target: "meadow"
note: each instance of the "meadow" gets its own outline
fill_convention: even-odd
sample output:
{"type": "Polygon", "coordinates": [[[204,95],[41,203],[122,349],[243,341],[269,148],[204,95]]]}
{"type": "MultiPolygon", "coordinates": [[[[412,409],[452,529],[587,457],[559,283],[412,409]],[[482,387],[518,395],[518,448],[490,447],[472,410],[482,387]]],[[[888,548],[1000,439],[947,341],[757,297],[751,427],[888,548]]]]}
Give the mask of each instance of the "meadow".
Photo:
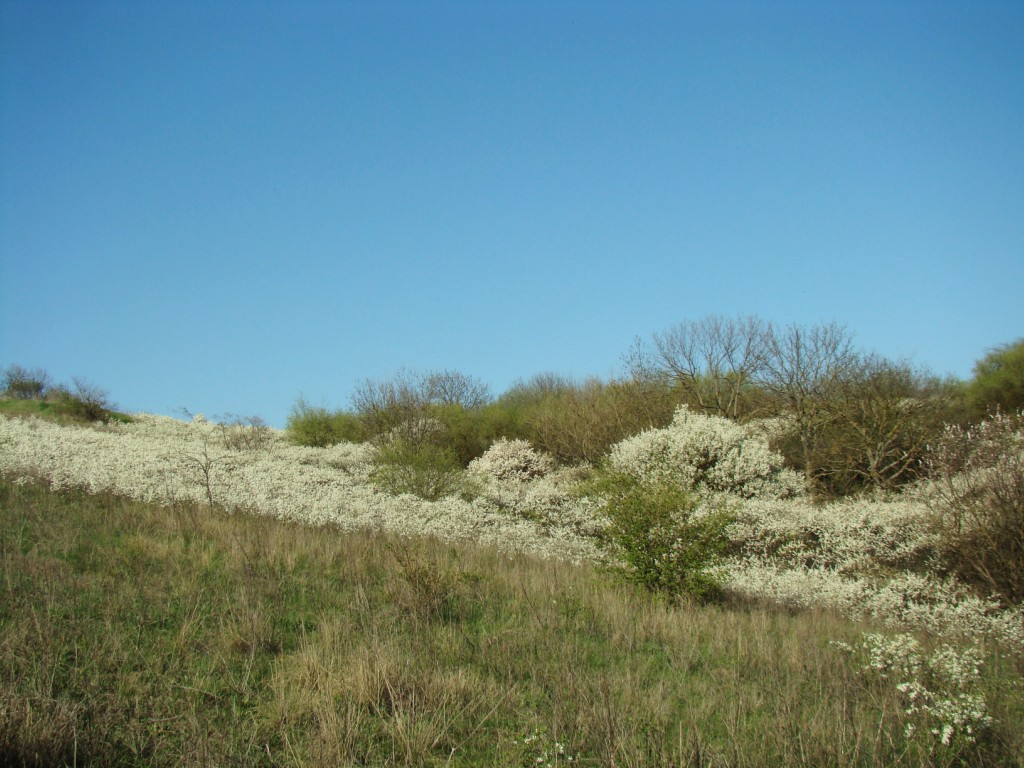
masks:
{"type": "Polygon", "coordinates": [[[595,468],[550,460],[522,441],[500,440],[461,471],[455,491],[433,499],[387,489],[378,476],[380,441],[305,447],[263,425],[137,415],[129,422],[61,423],[33,417],[0,418],[4,595],[0,615],[2,673],[0,750],[9,765],[447,765],[741,766],[1024,765],[1024,615],[1016,603],[983,593],[936,567],[935,509],[945,490],[930,481],[897,492],[816,501],[770,446],[771,423],[739,424],[680,408],[668,424],[615,443],[606,464],[625,477],[658,478],[693,489],[700,506],[727,511],[727,546],[708,571],[720,587],[709,602],[664,595],[624,581],[601,537],[611,523],[601,495],[584,490],[595,468]]]}

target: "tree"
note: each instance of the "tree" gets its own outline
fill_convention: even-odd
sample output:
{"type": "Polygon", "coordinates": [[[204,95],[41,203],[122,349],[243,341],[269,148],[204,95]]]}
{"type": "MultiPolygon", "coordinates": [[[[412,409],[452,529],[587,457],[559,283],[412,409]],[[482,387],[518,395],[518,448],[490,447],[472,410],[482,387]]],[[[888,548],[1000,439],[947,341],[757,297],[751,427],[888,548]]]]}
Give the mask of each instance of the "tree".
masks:
{"type": "Polygon", "coordinates": [[[421,394],[427,403],[440,406],[458,406],[466,410],[478,409],[487,405],[492,399],[488,385],[481,380],[460,372],[446,369],[442,371],[431,372],[422,377],[420,385],[421,394]]]}
{"type": "Polygon", "coordinates": [[[920,478],[925,472],[927,446],[939,436],[951,411],[948,387],[924,371],[916,370],[906,363],[895,363],[875,355],[860,356],[834,388],[826,407],[831,415],[822,431],[816,467],[818,481],[832,493],[845,494],[866,487],[891,489],[920,478]]]}
{"type": "Polygon", "coordinates": [[[421,389],[421,379],[404,369],[395,376],[389,379],[379,380],[366,379],[356,387],[351,397],[353,409],[366,426],[368,434],[376,440],[388,435],[393,431],[409,428],[422,414],[426,401],[421,389]]]}
{"type": "Polygon", "coordinates": [[[792,420],[799,446],[799,464],[812,484],[818,474],[818,462],[823,434],[836,413],[830,406],[844,383],[855,369],[858,358],[852,343],[852,337],[845,327],[836,323],[822,323],[811,326],[790,325],[780,329],[769,326],[766,334],[762,385],[777,398],[778,403],[792,420]]]}
{"type": "Polygon", "coordinates": [[[975,364],[974,377],[967,387],[967,396],[969,405],[975,417],[983,417],[996,409],[1011,413],[1024,408],[1024,338],[990,350],[986,356],[975,364]]]}
{"type": "Polygon", "coordinates": [[[19,365],[11,365],[4,372],[2,378],[2,390],[6,396],[18,399],[42,399],[51,385],[49,375],[42,369],[29,370],[19,365]]]}
{"type": "Polygon", "coordinates": [[[728,318],[715,315],[696,321],[684,321],[664,332],[655,334],[649,347],[638,341],[627,362],[634,376],[640,378],[653,378],[666,375],[673,379],[686,395],[689,403],[702,411],[735,419],[748,414],[750,409],[746,396],[751,386],[764,371],[766,344],[771,327],[756,316],[728,318]]]}

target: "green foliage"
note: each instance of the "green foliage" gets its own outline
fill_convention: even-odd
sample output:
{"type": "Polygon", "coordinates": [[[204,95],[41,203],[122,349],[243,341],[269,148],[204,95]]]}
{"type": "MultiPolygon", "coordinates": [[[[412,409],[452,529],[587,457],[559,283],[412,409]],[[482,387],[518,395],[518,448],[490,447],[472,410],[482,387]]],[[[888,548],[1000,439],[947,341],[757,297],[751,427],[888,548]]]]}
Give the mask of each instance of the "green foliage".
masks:
{"type": "Polygon", "coordinates": [[[371,482],[383,491],[395,495],[409,493],[430,501],[459,493],[464,487],[462,467],[453,452],[429,443],[398,438],[380,447],[374,459],[374,467],[370,475],[371,482]]]}
{"type": "Polygon", "coordinates": [[[601,500],[601,510],[610,521],[601,542],[620,564],[614,567],[625,579],[674,601],[684,596],[706,600],[718,593],[719,585],[711,569],[720,562],[728,542],[726,530],[733,518],[723,509],[706,509],[698,496],[678,484],[666,481],[643,482],[623,472],[602,471],[585,491],[601,500]]]}
{"type": "Polygon", "coordinates": [[[515,415],[509,420],[518,427],[514,434],[506,433],[505,437],[526,439],[538,448],[567,464],[596,463],[620,440],[648,428],[663,426],[671,421],[674,410],[679,401],[679,394],[667,380],[616,379],[606,382],[593,377],[580,383],[554,374],[541,374],[528,382],[519,384],[497,401],[515,415]]]}
{"type": "Polygon", "coordinates": [[[967,387],[967,399],[975,417],[983,417],[997,409],[1011,413],[1024,408],[1024,339],[992,349],[982,360],[976,363],[974,370],[974,377],[967,387]]]}
{"type": "Polygon", "coordinates": [[[363,442],[367,437],[367,431],[364,424],[355,414],[342,410],[332,412],[324,408],[311,405],[301,396],[296,402],[289,415],[286,426],[289,437],[295,444],[313,447],[326,447],[343,442],[363,442]]]}

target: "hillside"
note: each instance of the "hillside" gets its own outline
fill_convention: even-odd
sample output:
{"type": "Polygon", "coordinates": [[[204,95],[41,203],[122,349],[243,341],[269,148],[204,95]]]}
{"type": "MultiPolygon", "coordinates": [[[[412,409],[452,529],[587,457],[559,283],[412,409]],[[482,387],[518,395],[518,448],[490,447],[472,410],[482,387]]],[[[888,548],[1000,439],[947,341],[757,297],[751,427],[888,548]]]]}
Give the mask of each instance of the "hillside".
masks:
{"type": "MultiPolygon", "coordinates": [[[[574,701],[581,693],[579,680],[544,682],[549,710],[534,724],[553,739],[575,750],[583,764],[930,765],[970,754],[969,764],[1013,764],[1019,760],[1024,621],[1020,612],[932,570],[933,542],[927,489],[819,505],[801,495],[755,431],[730,432],[720,421],[681,412],[672,427],[624,442],[611,459],[628,467],[660,440],[679,449],[707,444],[709,434],[744,447],[745,466],[734,457],[730,476],[688,477],[696,489],[719,483],[717,498],[730,499],[729,550],[714,571],[723,588],[715,606],[668,603],[609,581],[601,565],[610,555],[599,545],[604,526],[599,499],[580,493],[584,470],[548,465],[536,473],[509,474],[494,455],[467,470],[475,492],[433,500],[385,493],[371,481],[374,447],[344,443],[327,449],[293,446],[283,432],[136,415],[130,424],[62,425],[51,421],[0,418],[0,474],[16,485],[7,486],[5,548],[9,618],[23,602],[11,579],[76,572],[78,557],[96,567],[99,583],[116,583],[118,570],[168,572],[146,598],[182,589],[193,548],[228,547],[240,571],[235,589],[269,589],[265,602],[244,616],[229,612],[248,631],[277,639],[241,643],[269,676],[286,646],[293,653],[337,619],[339,605],[325,594],[296,626],[277,627],[275,616],[293,614],[286,584],[347,582],[335,569],[352,555],[322,558],[305,547],[356,548],[380,595],[373,604],[389,618],[373,638],[401,637],[428,624],[447,636],[481,611],[493,616],[475,629],[468,647],[475,653],[521,624],[497,619],[527,612],[540,630],[554,633],[502,652],[516,658],[525,648],[550,648],[557,677],[582,664],[590,686],[583,700],[612,707],[611,690],[597,681],[623,674],[637,697],[671,686],[697,686],[709,696],[693,656],[715,658],[715,679],[735,676],[742,689],[711,701],[734,701],[742,710],[728,726],[722,714],[683,715],[696,693],[642,715],[643,724],[626,714],[639,705],[587,715],[550,700],[563,683],[574,701]],[[802,670],[794,684],[818,692],[809,701],[837,702],[879,716],[869,739],[864,722],[823,724],[809,710],[785,730],[776,721],[796,698],[750,666],[750,644],[768,644],[802,670]],[[672,634],[695,622],[709,633],[682,641],[672,634]],[[77,527],[114,526],[94,537],[70,533],[77,527]],[[817,730],[819,743],[809,752],[792,751],[817,730]],[[570,602],[570,625],[547,606],[570,602]],[[23,507],[53,506],[62,522],[23,507]],[[664,661],[689,646],[690,662],[664,661]],[[495,578],[507,591],[480,596],[495,578]],[[733,651],[703,649],[704,644],[735,644],[733,651]],[[844,680],[842,696],[824,691],[844,680]],[[75,522],[81,508],[97,519],[75,522]],[[829,731],[846,736],[826,747],[829,731]]],[[[445,723],[459,712],[484,716],[474,694],[459,703],[412,694],[420,716],[436,728],[427,745],[398,747],[412,723],[361,701],[388,736],[345,753],[352,764],[472,764],[473,725],[456,738],[445,723]]],[[[210,616],[251,598],[205,594],[209,580],[175,602],[210,616]]],[[[508,702],[521,724],[501,731],[503,740],[532,735],[521,723],[537,704],[537,690],[518,703],[508,702]]],[[[525,668],[498,675],[507,686],[488,683],[493,708],[519,688],[525,668]]],[[[190,632],[187,611],[153,621],[178,638],[190,632]]],[[[522,751],[493,753],[488,764],[521,764],[522,751]]],[[[12,693],[24,717],[40,715],[24,692],[12,693]]],[[[468,661],[435,649],[438,661],[463,669],[468,661]]],[[[4,624],[9,649],[16,634],[30,629],[18,622],[4,624]]],[[[67,610],[56,593],[47,598],[51,616],[67,610]]],[[[412,651],[397,651],[393,663],[404,670],[412,651]]],[[[312,759],[301,749],[286,761],[296,765],[312,759]]],[[[367,617],[341,619],[347,627],[365,625],[367,617]]],[[[91,640],[68,640],[70,647],[91,648],[91,640]]],[[[488,718],[478,733],[496,735],[488,718]]],[[[88,712],[78,693],[73,712],[88,712]]]]}

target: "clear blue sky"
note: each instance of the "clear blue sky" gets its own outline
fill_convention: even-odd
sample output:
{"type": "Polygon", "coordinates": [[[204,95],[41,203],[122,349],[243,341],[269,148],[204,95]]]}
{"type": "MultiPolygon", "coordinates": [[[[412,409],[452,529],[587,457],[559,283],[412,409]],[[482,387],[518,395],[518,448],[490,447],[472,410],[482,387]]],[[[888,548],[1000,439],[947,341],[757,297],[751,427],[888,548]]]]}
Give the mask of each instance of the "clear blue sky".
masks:
{"type": "Polygon", "coordinates": [[[484,379],[497,395],[518,378],[549,370],[576,376],[614,374],[634,339],[707,314],[757,314],[776,323],[844,322],[864,348],[964,378],[988,348],[1024,335],[1024,2],[826,2],[425,2],[54,2],[0,0],[0,363],[46,368],[59,382],[83,375],[130,411],[260,415],[280,427],[298,395],[329,407],[344,406],[356,382],[406,369],[456,369],[484,379]]]}

